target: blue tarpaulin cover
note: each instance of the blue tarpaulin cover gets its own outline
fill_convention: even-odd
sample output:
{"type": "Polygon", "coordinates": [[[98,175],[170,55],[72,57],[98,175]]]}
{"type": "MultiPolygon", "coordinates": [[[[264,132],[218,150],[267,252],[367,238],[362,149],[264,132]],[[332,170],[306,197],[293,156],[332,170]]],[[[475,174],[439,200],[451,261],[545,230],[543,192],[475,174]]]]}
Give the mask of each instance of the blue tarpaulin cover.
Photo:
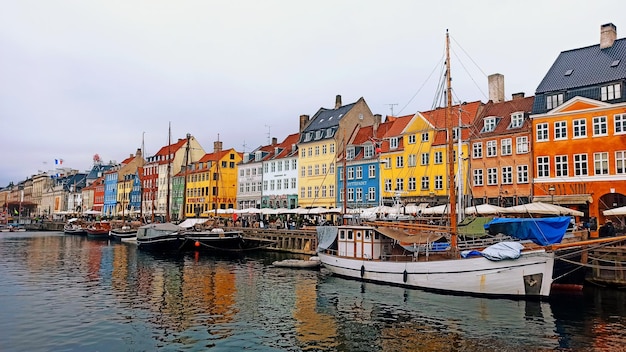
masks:
{"type": "Polygon", "coordinates": [[[501,233],[522,240],[530,240],[535,243],[541,245],[546,245],[560,243],[570,223],[571,216],[558,216],[560,217],[536,218],[496,218],[484,225],[486,230],[491,234],[495,235],[501,233]]]}

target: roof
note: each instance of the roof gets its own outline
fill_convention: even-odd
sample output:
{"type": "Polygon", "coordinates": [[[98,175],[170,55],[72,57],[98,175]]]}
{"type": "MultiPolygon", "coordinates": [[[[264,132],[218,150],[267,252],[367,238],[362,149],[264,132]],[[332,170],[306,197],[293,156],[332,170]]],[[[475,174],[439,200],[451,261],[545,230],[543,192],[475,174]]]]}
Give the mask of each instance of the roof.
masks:
{"type": "MultiPolygon", "coordinates": [[[[433,139],[433,145],[440,145],[446,143],[446,122],[445,120],[447,108],[443,107],[424,112],[420,113],[435,129],[435,135],[433,139]]],[[[460,104],[452,106],[451,110],[454,118],[453,125],[458,125],[458,119],[459,115],[457,113],[460,109],[461,123],[464,127],[473,124],[475,119],[478,115],[483,104],[482,102],[478,101],[460,104]]],[[[462,128],[462,140],[468,140],[470,135],[470,130],[466,128],[462,128]]]]}
{"type": "Polygon", "coordinates": [[[292,145],[297,145],[300,137],[300,133],[295,133],[286,137],[284,141],[277,145],[280,149],[279,153],[277,155],[273,155],[272,158],[276,159],[288,157],[295,155],[297,155],[297,149],[292,150],[292,145]]]}
{"type": "Polygon", "coordinates": [[[600,49],[600,44],[561,52],[537,88],[535,94],[564,90],[580,87],[585,87],[620,80],[626,79],[626,38],[615,40],[610,48],[600,49]],[[618,63],[615,67],[610,66],[619,59],[618,63]],[[566,75],[570,69],[570,74],[566,75]]]}
{"type": "Polygon", "coordinates": [[[514,99],[507,101],[495,103],[491,101],[485,104],[481,114],[475,119],[472,130],[472,137],[476,136],[481,137],[496,136],[512,132],[525,131],[530,129],[531,122],[527,117],[532,111],[534,101],[534,97],[526,97],[524,98],[514,99]],[[523,124],[517,128],[509,128],[511,121],[511,114],[516,112],[523,112],[525,119],[523,124]],[[500,118],[496,125],[494,130],[489,132],[481,132],[484,126],[484,119],[488,117],[493,117],[500,118]]]}
{"type": "Polygon", "coordinates": [[[304,132],[316,131],[321,129],[325,129],[338,126],[340,121],[352,108],[356,103],[350,103],[352,104],[345,105],[335,109],[320,108],[303,131],[304,132]]]}

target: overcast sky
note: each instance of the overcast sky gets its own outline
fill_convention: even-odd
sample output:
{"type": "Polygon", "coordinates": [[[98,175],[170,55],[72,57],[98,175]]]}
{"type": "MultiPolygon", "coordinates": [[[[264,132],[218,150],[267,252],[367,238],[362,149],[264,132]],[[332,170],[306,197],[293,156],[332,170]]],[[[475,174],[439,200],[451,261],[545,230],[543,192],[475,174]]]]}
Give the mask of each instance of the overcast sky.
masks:
{"type": "Polygon", "coordinates": [[[506,97],[521,91],[531,96],[560,51],[598,44],[601,24],[611,22],[616,25],[619,39],[626,33],[626,1],[392,1],[314,1],[104,0],[0,0],[0,187],[55,168],[54,159],[64,159],[63,166],[83,171],[89,169],[96,152],[105,161],[122,161],[145,143],[145,154],[152,155],[168,142],[168,126],[171,122],[172,141],[192,133],[207,152],[213,151],[213,141],[222,140],[224,148],[247,151],[297,132],[300,114],[314,115],[320,107],[334,108],[335,96],[340,94],[345,105],[363,97],[375,115],[405,115],[433,108],[445,47],[445,30],[450,29],[454,98],[463,101],[488,100],[487,75],[494,73],[504,74],[506,97]]]}

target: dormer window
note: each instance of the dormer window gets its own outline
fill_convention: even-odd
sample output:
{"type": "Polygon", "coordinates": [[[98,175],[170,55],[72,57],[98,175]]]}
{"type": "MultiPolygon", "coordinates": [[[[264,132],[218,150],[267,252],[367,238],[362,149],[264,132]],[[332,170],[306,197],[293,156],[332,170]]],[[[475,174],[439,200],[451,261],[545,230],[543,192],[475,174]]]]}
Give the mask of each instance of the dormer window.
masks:
{"type": "Polygon", "coordinates": [[[390,149],[397,149],[398,147],[398,138],[396,137],[392,137],[394,138],[390,138],[389,142],[390,146],[390,149]]]}
{"type": "Polygon", "coordinates": [[[617,83],[618,84],[613,84],[601,87],[601,100],[604,101],[617,99],[621,98],[621,84],[617,83]]]}
{"type": "Polygon", "coordinates": [[[370,158],[374,156],[374,146],[371,144],[369,144],[364,146],[364,157],[366,158],[370,158]]]}
{"type": "Polygon", "coordinates": [[[328,138],[332,137],[333,133],[333,129],[332,128],[328,128],[326,131],[326,138],[328,138]]]}
{"type": "Polygon", "coordinates": [[[317,130],[319,131],[316,131],[315,139],[318,140],[316,139],[321,139],[323,135],[323,131],[321,130],[317,130]]]}
{"type": "Polygon", "coordinates": [[[257,151],[256,153],[255,151],[255,161],[260,161],[261,159],[261,151],[257,151]]]}
{"type": "Polygon", "coordinates": [[[564,94],[562,93],[557,93],[559,94],[548,95],[546,98],[546,106],[548,110],[550,110],[559,106],[563,104],[564,100],[564,94]]]}
{"type": "Polygon", "coordinates": [[[481,132],[492,132],[495,130],[496,124],[496,118],[494,117],[488,117],[484,119],[484,124],[483,128],[481,132]]]}
{"type": "Polygon", "coordinates": [[[355,156],[355,150],[354,146],[351,146],[347,148],[346,153],[346,160],[353,160],[355,156]]]}
{"type": "Polygon", "coordinates": [[[453,127],[453,140],[456,141],[458,140],[459,136],[459,127],[457,126],[458,127],[453,127]]]}
{"type": "Polygon", "coordinates": [[[522,126],[524,118],[524,114],[521,112],[516,112],[512,114],[511,115],[511,122],[508,128],[518,128],[522,126]]]}
{"type": "Polygon", "coordinates": [[[313,133],[311,132],[307,132],[305,135],[305,142],[311,141],[312,137],[313,137],[313,133]]]}

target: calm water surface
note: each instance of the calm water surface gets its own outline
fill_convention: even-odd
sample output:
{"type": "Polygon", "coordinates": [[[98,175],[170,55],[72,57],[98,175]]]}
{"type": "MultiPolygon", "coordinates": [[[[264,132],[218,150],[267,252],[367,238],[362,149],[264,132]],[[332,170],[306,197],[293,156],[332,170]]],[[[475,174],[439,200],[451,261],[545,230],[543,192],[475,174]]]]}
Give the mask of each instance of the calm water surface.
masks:
{"type": "Polygon", "coordinates": [[[624,351],[626,344],[626,291],[587,288],[583,293],[555,296],[548,302],[530,302],[501,299],[484,299],[444,295],[346,280],[330,276],[324,271],[301,271],[271,267],[271,261],[283,258],[284,254],[265,253],[243,258],[218,258],[205,254],[192,253],[182,256],[162,256],[138,251],[135,246],[54,233],[0,233],[0,351],[379,351],[535,351],[539,350],[588,351],[624,351]]]}

